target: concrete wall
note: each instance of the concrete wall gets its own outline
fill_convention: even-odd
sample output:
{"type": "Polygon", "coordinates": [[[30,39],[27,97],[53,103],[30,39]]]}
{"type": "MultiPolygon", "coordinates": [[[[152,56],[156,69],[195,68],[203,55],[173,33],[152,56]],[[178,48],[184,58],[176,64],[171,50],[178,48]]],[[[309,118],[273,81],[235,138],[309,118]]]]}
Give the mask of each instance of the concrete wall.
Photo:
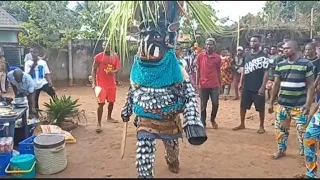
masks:
{"type": "Polygon", "coordinates": [[[89,83],[88,78],[88,77],[91,73],[91,69],[93,61],[93,57],[96,53],[94,51],[95,41],[91,40],[73,40],[72,43],[72,49],[73,69],[73,75],[74,79],[73,80],[74,84],[78,84],[81,85],[89,83]]]}
{"type": "Polygon", "coordinates": [[[47,62],[48,65],[51,72],[51,76],[54,84],[54,86],[68,86],[68,51],[66,50],[64,51],[60,51],[50,52],[48,61],[47,62]]]}
{"type": "Polygon", "coordinates": [[[11,31],[0,30],[0,42],[7,42],[14,43],[18,42],[17,32],[11,31]]]}
{"type": "MultiPolygon", "coordinates": [[[[102,46],[101,48],[102,40],[98,42],[96,47],[95,47],[97,40],[72,40],[72,51],[73,81],[74,85],[78,85],[80,86],[89,84],[88,77],[91,73],[91,70],[93,61],[93,57],[97,54],[102,51],[102,46]]],[[[48,62],[49,67],[52,72],[52,77],[55,86],[68,86],[69,78],[69,57],[68,50],[63,50],[61,51],[51,52],[49,57],[48,62]]],[[[121,70],[118,75],[120,81],[125,81],[125,82],[129,81],[129,76],[133,59],[133,55],[131,55],[128,61],[121,60],[121,70]]]]}

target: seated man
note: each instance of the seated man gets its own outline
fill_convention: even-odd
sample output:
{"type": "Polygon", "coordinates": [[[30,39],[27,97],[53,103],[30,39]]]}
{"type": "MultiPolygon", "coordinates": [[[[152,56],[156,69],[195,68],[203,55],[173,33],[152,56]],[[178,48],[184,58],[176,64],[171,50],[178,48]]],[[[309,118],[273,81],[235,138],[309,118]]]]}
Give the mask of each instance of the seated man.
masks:
{"type": "Polygon", "coordinates": [[[24,72],[20,69],[16,69],[11,71],[10,71],[7,76],[10,83],[14,92],[16,98],[17,97],[23,97],[27,96],[29,108],[29,114],[32,118],[35,114],[36,116],[35,103],[35,84],[31,76],[31,75],[28,74],[24,72]]]}

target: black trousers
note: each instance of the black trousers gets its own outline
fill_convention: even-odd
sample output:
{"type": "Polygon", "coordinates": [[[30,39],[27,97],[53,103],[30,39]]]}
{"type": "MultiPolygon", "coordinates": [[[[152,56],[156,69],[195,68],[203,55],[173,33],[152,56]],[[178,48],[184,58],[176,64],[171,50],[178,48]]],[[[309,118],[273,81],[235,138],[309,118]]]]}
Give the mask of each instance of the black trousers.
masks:
{"type": "Polygon", "coordinates": [[[207,105],[209,98],[210,97],[212,105],[211,118],[211,122],[214,122],[218,111],[219,103],[219,88],[201,88],[200,90],[201,108],[201,119],[204,126],[206,126],[206,116],[207,112],[206,111],[207,105]]]}
{"type": "Polygon", "coordinates": [[[48,83],[46,84],[41,88],[37,90],[36,89],[35,100],[35,107],[38,111],[39,107],[39,96],[41,91],[43,91],[47,93],[52,98],[56,97],[56,95],[55,91],[52,87],[51,85],[50,87],[48,83]]]}

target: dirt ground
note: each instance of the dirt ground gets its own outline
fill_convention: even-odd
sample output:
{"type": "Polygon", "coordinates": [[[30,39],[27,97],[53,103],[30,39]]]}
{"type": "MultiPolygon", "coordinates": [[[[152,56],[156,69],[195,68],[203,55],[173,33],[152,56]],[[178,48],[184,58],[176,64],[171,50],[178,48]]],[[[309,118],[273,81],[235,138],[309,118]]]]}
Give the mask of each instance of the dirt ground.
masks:
{"type": "MultiPolygon", "coordinates": [[[[231,177],[272,178],[280,177],[283,178],[292,177],[295,173],[305,173],[301,158],[298,154],[298,146],[295,128],[292,128],[288,144],[287,156],[280,160],[271,160],[269,156],[277,150],[275,140],[274,129],[272,125],[273,115],[266,115],[266,124],[265,122],[266,133],[261,135],[256,133],[259,124],[258,113],[251,109],[247,114],[246,125],[247,129],[235,132],[231,129],[239,124],[239,105],[240,101],[229,100],[225,101],[220,101],[220,105],[217,117],[217,121],[219,125],[219,129],[215,130],[208,126],[207,132],[208,140],[202,146],[194,146],[187,144],[185,138],[183,144],[180,139],[180,166],[181,170],[179,174],[172,174],[167,168],[164,157],[164,149],[161,141],[157,145],[155,177],[163,178],[167,177],[188,178],[231,177]]],[[[97,106],[93,91],[90,87],[74,87],[70,88],[57,88],[57,95],[65,94],[70,95],[74,98],[79,98],[79,102],[82,104],[81,109],[85,109],[88,120],[88,124],[77,128],[71,132],[77,140],[76,144],[67,144],[68,160],[68,167],[63,171],[57,174],[51,175],[39,175],[36,177],[68,178],[93,177],[91,178],[116,177],[120,177],[133,178],[137,177],[135,166],[135,127],[130,120],[128,131],[126,153],[124,158],[120,160],[120,147],[123,125],[120,117],[120,113],[128,87],[119,87],[117,94],[117,101],[114,108],[113,117],[121,122],[117,124],[107,123],[106,119],[107,107],[103,116],[103,132],[99,134],[95,133],[96,121],[96,108],[97,106]]],[[[40,99],[41,102],[48,101],[48,96],[42,92],[40,99]]],[[[208,109],[208,117],[211,112],[208,109]]],[[[207,108],[211,110],[211,105],[207,108]]]]}

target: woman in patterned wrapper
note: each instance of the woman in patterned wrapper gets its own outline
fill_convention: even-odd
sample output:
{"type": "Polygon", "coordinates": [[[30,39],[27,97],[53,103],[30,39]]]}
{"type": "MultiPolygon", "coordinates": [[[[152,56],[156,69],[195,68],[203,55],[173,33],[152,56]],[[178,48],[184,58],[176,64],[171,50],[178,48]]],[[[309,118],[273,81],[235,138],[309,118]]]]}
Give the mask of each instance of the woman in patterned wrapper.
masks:
{"type": "Polygon", "coordinates": [[[225,100],[226,100],[226,98],[229,94],[230,93],[231,85],[233,80],[232,61],[233,61],[229,52],[225,49],[221,51],[221,82],[223,94],[222,95],[222,99],[225,100]]]}

